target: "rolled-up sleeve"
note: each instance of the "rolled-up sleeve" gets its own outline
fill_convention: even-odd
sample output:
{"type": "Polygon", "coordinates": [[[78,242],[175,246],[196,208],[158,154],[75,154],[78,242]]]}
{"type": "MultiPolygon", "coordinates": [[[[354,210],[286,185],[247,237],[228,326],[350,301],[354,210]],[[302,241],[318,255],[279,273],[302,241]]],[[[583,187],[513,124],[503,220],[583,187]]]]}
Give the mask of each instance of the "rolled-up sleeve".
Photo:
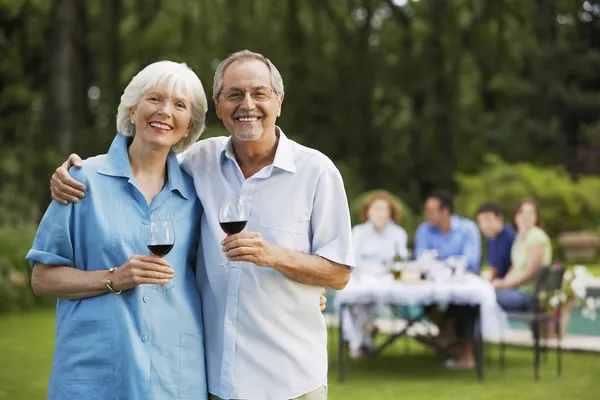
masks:
{"type": "Polygon", "coordinates": [[[312,240],[311,247],[313,253],[334,262],[348,266],[352,271],[355,266],[351,228],[351,224],[348,203],[341,175],[337,169],[329,168],[321,174],[316,190],[311,219],[312,240]]]}
{"type": "MultiPolygon", "coordinates": [[[[32,247],[26,256],[32,268],[36,262],[48,265],[55,265],[75,267],[74,234],[74,223],[76,208],[78,206],[81,213],[81,207],[85,207],[86,202],[86,198],[82,198],[78,204],[69,203],[68,205],[63,205],[56,202],[52,201],[45,213],[38,228],[32,247]]],[[[89,183],[86,176],[85,165],[83,169],[72,167],[69,172],[73,178],[83,183],[89,187],[89,183]]]]}
{"type": "Polygon", "coordinates": [[[72,220],[73,204],[63,205],[53,201],[48,208],[38,228],[33,244],[26,257],[32,267],[37,262],[49,265],[57,265],[74,267],[74,256],[72,226],[72,220]]]}

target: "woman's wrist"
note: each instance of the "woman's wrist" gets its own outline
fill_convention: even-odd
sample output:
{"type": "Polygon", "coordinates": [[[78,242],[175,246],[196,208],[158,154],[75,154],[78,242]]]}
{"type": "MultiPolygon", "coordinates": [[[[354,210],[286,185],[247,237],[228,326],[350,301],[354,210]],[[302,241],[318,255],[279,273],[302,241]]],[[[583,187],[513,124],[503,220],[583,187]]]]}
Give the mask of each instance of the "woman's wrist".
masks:
{"type": "Polygon", "coordinates": [[[119,284],[115,282],[115,276],[114,272],[118,268],[114,267],[104,272],[103,283],[104,287],[107,291],[108,292],[114,294],[120,294],[122,291],[119,284]]]}

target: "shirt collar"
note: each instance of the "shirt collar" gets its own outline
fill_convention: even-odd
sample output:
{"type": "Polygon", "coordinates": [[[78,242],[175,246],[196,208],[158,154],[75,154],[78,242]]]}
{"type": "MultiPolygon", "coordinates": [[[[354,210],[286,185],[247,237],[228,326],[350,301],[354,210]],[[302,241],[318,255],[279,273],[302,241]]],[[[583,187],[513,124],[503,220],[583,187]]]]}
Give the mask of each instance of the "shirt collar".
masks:
{"type": "MultiPolygon", "coordinates": [[[[462,220],[463,218],[457,215],[453,214],[452,216],[451,214],[450,224],[448,233],[450,233],[459,230],[462,224],[462,220]]],[[[436,226],[432,225],[428,222],[427,222],[429,230],[437,233],[441,233],[441,229],[436,226]]]]}
{"type": "MultiPolygon", "coordinates": [[[[273,166],[286,171],[294,173],[296,172],[296,168],[293,154],[292,143],[280,128],[276,126],[276,132],[279,138],[277,147],[273,163],[273,166]]],[[[226,157],[232,161],[236,161],[235,155],[233,149],[233,144],[230,136],[229,137],[221,154],[220,160],[222,165],[226,157]]]]}
{"type": "MultiPolygon", "coordinates": [[[[128,156],[127,149],[132,139],[118,132],[112,143],[107,154],[104,166],[98,170],[98,173],[109,176],[128,178],[131,182],[134,178],[128,156]]],[[[167,160],[167,173],[168,178],[166,186],[171,191],[177,191],[180,195],[186,199],[190,199],[190,193],[184,182],[182,172],[175,154],[170,151],[167,160]]]]}

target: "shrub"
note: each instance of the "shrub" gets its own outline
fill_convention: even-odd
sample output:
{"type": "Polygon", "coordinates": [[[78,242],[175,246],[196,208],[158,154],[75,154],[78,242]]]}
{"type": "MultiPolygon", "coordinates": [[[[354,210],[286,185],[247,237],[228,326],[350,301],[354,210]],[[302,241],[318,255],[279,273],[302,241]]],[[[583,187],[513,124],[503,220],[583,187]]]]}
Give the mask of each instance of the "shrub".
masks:
{"type": "Polygon", "coordinates": [[[507,220],[511,220],[516,205],[522,197],[533,197],[538,202],[543,222],[543,228],[552,237],[556,239],[561,232],[582,229],[598,232],[600,222],[600,177],[586,177],[575,182],[562,167],[543,168],[529,163],[508,164],[493,156],[488,156],[484,168],[476,175],[457,175],[458,193],[456,200],[457,213],[473,218],[478,206],[485,202],[493,201],[499,204],[503,211],[507,220]]]}
{"type": "Polygon", "coordinates": [[[4,312],[24,310],[39,306],[49,306],[55,304],[55,299],[51,298],[43,298],[36,296],[32,291],[30,285],[31,268],[25,258],[26,255],[31,246],[36,231],[35,227],[13,228],[2,227],[0,230],[0,313],[4,312]]]}

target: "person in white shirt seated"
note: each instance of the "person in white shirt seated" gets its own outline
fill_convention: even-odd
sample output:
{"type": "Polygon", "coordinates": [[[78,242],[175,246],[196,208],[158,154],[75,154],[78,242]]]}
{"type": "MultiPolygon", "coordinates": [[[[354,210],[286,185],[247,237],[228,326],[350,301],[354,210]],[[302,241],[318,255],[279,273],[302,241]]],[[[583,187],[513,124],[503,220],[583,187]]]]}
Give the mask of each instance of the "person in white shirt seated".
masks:
{"type": "MultiPolygon", "coordinates": [[[[356,265],[354,273],[357,279],[379,279],[387,272],[386,264],[391,263],[396,256],[403,258],[408,257],[407,242],[407,232],[397,224],[402,216],[402,209],[394,203],[392,195],[385,190],[379,190],[372,193],[367,199],[361,213],[362,224],[354,226],[352,231],[356,265]]],[[[344,334],[345,338],[349,342],[350,358],[358,358],[373,347],[373,337],[375,330],[374,320],[377,316],[377,304],[353,305],[345,316],[344,334]]]]}

